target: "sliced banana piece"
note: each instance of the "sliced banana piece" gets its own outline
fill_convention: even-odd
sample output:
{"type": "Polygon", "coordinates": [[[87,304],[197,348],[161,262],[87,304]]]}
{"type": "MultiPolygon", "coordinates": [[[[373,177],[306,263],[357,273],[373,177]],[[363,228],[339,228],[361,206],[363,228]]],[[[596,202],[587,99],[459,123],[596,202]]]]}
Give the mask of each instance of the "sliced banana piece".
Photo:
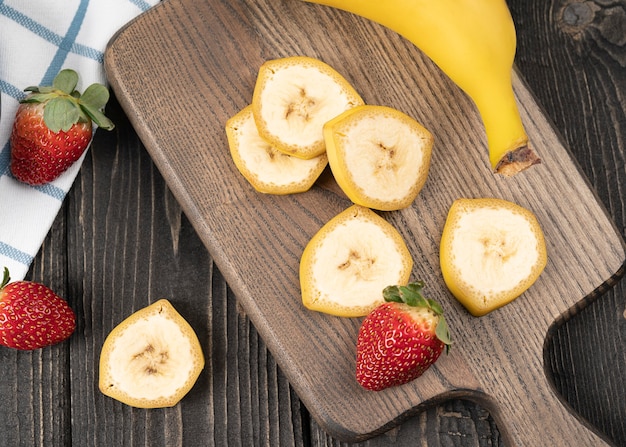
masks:
{"type": "Polygon", "coordinates": [[[429,169],[433,142],[432,134],[411,117],[391,107],[372,105],[362,105],[346,111],[325,124],[324,133],[330,167],[339,186],[354,203],[374,209],[387,211],[396,210],[409,206],[417,196],[426,182],[429,169]]]}
{"type": "Polygon", "coordinates": [[[393,226],[370,209],[357,205],[353,205],[327,222],[313,237],[307,245],[302,255],[300,265],[300,280],[303,305],[309,309],[345,317],[355,317],[367,315],[375,307],[385,301],[382,292],[385,287],[394,284],[408,284],[413,264],[412,257],[401,236],[393,226]]]}
{"type": "Polygon", "coordinates": [[[252,107],[250,104],[228,120],[226,124],[226,132],[232,157],[236,166],[241,173],[258,192],[272,194],[289,194],[307,191],[311,187],[327,165],[328,161],[325,152],[313,158],[305,160],[281,152],[259,135],[252,113],[252,107]]]}
{"type": "Polygon", "coordinates": [[[349,82],[334,69],[320,60],[304,56],[294,56],[266,61],[260,68],[254,90],[252,102],[253,112],[259,133],[262,137],[284,153],[305,159],[316,157],[325,151],[324,139],[322,129],[325,122],[352,107],[363,104],[363,100],[349,82]]]}
{"type": "Polygon", "coordinates": [[[102,393],[133,407],[146,408],[174,407],[193,386],[204,366],[204,359],[198,338],[191,327],[166,299],[162,299],[134,313],[113,329],[104,342],[100,358],[99,387],[102,393]]]}
{"type": "Polygon", "coordinates": [[[440,262],[444,280],[451,293],[475,316],[482,316],[512,301],[528,289],[539,277],[547,263],[547,253],[544,236],[538,221],[532,212],[510,201],[492,198],[458,199],[451,206],[443,231],[440,247],[440,262]]]}

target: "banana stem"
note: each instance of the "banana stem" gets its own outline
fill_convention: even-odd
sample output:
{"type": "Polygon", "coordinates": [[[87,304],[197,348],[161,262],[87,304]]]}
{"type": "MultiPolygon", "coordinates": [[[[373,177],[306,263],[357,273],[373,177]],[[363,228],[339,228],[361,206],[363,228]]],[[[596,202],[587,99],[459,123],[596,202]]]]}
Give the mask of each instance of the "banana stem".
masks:
{"type": "Polygon", "coordinates": [[[512,86],[511,80],[510,76],[501,76],[487,88],[476,92],[468,92],[474,101],[480,113],[485,129],[489,151],[490,162],[494,172],[509,176],[513,175],[535,164],[540,163],[540,159],[529,145],[529,140],[523,125],[512,86]]]}

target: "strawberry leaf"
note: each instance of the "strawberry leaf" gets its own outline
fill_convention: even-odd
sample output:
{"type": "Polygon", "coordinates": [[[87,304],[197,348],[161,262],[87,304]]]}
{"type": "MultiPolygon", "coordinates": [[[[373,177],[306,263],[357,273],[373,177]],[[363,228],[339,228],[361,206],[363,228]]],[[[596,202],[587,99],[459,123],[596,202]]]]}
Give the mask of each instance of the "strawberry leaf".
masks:
{"type": "Polygon", "coordinates": [[[424,287],[426,283],[422,280],[418,280],[418,281],[410,283],[406,286],[406,287],[410,289],[416,293],[421,293],[421,291],[424,287]]]}
{"type": "Polygon", "coordinates": [[[426,307],[428,306],[427,302],[421,293],[421,284],[412,283],[407,286],[401,286],[399,287],[403,301],[407,304],[414,307],[426,307]]]}
{"type": "Polygon", "coordinates": [[[408,284],[407,286],[388,286],[383,290],[383,294],[385,301],[403,303],[415,307],[430,307],[428,302],[421,293],[421,291],[425,283],[421,280],[416,282],[408,284]]]}
{"type": "Polygon", "coordinates": [[[37,92],[29,95],[27,97],[20,101],[20,103],[44,103],[53,98],[59,96],[54,93],[46,92],[47,93],[41,92],[37,92]]]}
{"type": "Polygon", "coordinates": [[[394,286],[388,286],[383,290],[383,294],[385,301],[390,302],[395,302],[402,303],[403,301],[398,286],[392,285],[394,286]]]}
{"type": "Polygon", "coordinates": [[[76,103],[66,97],[57,97],[50,100],[46,105],[44,109],[44,121],[46,125],[51,131],[56,133],[60,131],[60,130],[67,131],[78,121],[81,115],[80,109],[76,103]]]}
{"type": "Polygon", "coordinates": [[[427,299],[428,304],[431,309],[438,315],[442,315],[443,314],[443,310],[439,303],[436,301],[431,299],[427,299]]]}
{"type": "Polygon", "coordinates": [[[51,86],[30,86],[26,88],[23,90],[27,92],[40,93],[50,93],[55,91],[55,88],[51,86]]]}
{"type": "Polygon", "coordinates": [[[107,130],[111,130],[115,127],[113,122],[107,117],[99,110],[92,107],[88,104],[84,104],[81,100],[81,108],[85,114],[87,114],[96,125],[101,128],[107,130]]]}
{"type": "Polygon", "coordinates": [[[0,290],[7,284],[8,284],[10,280],[10,276],[8,268],[5,265],[4,270],[4,272],[2,281],[0,284],[0,290]]]}
{"type": "Polygon", "coordinates": [[[449,351],[451,343],[452,344],[447,323],[443,315],[440,315],[438,323],[435,330],[436,335],[439,340],[443,342],[446,346],[446,355],[449,351]]]}
{"type": "Polygon", "coordinates": [[[64,92],[64,93],[71,94],[75,89],[78,83],[78,74],[74,70],[68,69],[64,69],[59,72],[53,81],[53,87],[64,92]]]}
{"type": "Polygon", "coordinates": [[[105,106],[109,99],[109,92],[107,88],[102,84],[94,83],[87,88],[79,99],[82,104],[88,104],[92,109],[101,110],[105,106]]]}

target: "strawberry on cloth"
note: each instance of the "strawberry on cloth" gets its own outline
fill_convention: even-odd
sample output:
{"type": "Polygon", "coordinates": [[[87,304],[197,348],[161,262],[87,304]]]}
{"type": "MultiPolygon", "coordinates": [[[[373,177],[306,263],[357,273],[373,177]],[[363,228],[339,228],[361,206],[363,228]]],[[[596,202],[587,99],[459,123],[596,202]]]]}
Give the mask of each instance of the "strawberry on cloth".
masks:
{"type": "Polygon", "coordinates": [[[64,69],[55,78],[51,86],[32,86],[25,89],[31,93],[21,101],[15,117],[10,141],[11,151],[11,172],[16,179],[31,185],[43,185],[56,179],[81,157],[91,141],[94,125],[111,131],[115,126],[101,111],[108,101],[110,94],[104,85],[97,83],[90,85],[83,94],[76,90],[79,77],[74,70],[64,69]]]}
{"type": "Polygon", "coordinates": [[[80,75],[76,90],[85,93],[87,88],[94,83],[106,85],[103,61],[105,48],[112,35],[130,20],[157,4],[159,0],[0,0],[0,204],[0,267],[7,266],[15,279],[23,279],[49,230],[80,168],[85,153],[57,178],[51,182],[33,186],[17,180],[11,172],[11,157],[10,138],[14,119],[20,103],[30,93],[24,90],[31,86],[50,86],[57,75],[64,69],[71,69],[80,75]]]}

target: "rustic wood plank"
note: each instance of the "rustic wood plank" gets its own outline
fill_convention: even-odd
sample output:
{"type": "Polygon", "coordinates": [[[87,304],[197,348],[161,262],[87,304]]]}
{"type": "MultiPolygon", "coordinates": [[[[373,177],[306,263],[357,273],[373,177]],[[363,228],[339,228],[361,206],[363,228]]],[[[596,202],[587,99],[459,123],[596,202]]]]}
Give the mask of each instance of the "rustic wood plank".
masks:
{"type": "MultiPolygon", "coordinates": [[[[623,38],[626,24],[626,3],[593,1],[579,2],[510,1],[513,18],[519,26],[517,64],[547,114],[554,122],[616,224],[622,236],[626,236],[626,152],[624,134],[626,130],[626,43],[623,38]]],[[[626,282],[622,278],[615,287],[600,297],[554,333],[546,353],[546,359],[557,389],[573,407],[617,445],[626,445],[626,408],[622,402],[626,392],[626,282]]]]}
{"type": "Polygon", "coordinates": [[[491,415],[485,408],[470,401],[456,399],[452,399],[437,405],[434,405],[419,413],[387,432],[359,443],[346,444],[335,439],[327,433],[313,421],[311,438],[313,446],[332,446],[337,447],[349,445],[355,447],[368,447],[449,446],[461,447],[465,446],[482,447],[505,446],[504,442],[491,415]]]}
{"type": "Polygon", "coordinates": [[[73,216],[68,233],[68,270],[75,299],[74,308],[81,317],[73,342],[70,368],[72,384],[72,410],[77,417],[72,418],[72,445],[189,445],[264,444],[266,439],[272,445],[302,445],[300,403],[245,316],[238,310],[236,300],[156,169],[114,101],[110,113],[117,118],[118,127],[112,134],[99,133],[68,199],[68,215],[73,216]],[[117,323],[134,311],[162,297],[168,298],[196,331],[203,345],[207,364],[196,385],[179,406],[166,409],[151,410],[133,409],[101,394],[97,389],[97,364],[103,340],[117,323]]]}
{"type": "MultiPolygon", "coordinates": [[[[68,259],[82,260],[73,262],[71,278],[83,278],[75,293],[91,311],[78,306],[77,313],[90,317],[79,330],[83,340],[75,350],[79,359],[72,382],[73,413],[83,415],[72,423],[73,446],[96,442],[100,445],[113,445],[130,438],[133,445],[193,445],[193,439],[200,439],[201,445],[309,445],[310,417],[275,362],[216,267],[129,125],[114,99],[108,113],[117,118],[118,127],[113,134],[99,132],[68,200],[72,208],[65,213],[71,225],[68,259]],[[192,394],[176,409],[146,411],[129,408],[100,395],[94,387],[97,376],[94,371],[102,341],[114,324],[136,309],[160,297],[171,295],[174,303],[201,307],[183,313],[206,342],[206,354],[211,359],[192,394]]],[[[400,445],[415,436],[415,431],[437,433],[431,445],[446,445],[437,438],[456,438],[499,439],[493,420],[487,418],[485,410],[477,413],[473,403],[457,401],[428,410],[421,418],[429,418],[415,425],[407,421],[406,428],[372,441],[400,445]],[[475,427],[471,417],[477,414],[478,418],[475,427]],[[457,417],[466,423],[457,427],[457,417]]]]}
{"type": "MultiPolygon", "coordinates": [[[[65,344],[28,354],[0,348],[0,431],[3,445],[270,445],[346,445],[326,434],[309,416],[248,319],[235,304],[235,298],[172,196],[114,100],[111,107],[119,127],[115,134],[99,132],[79,178],[32,267],[28,277],[51,285],[80,310],[81,330],[65,344]],[[120,409],[96,392],[94,372],[100,345],[107,329],[127,315],[123,313],[171,291],[180,293],[207,341],[207,348],[217,355],[192,393],[176,411],[120,409]],[[195,314],[199,302],[206,306],[195,314]]],[[[623,42],[615,38],[624,2],[608,5],[598,2],[584,2],[570,7],[595,9],[591,22],[583,9],[568,18],[576,33],[562,23],[568,2],[510,1],[519,31],[518,66],[573,152],[613,217],[622,235],[626,234],[624,148],[624,110],[623,42]]],[[[626,294],[623,278],[616,287],[581,311],[554,333],[546,357],[557,387],[578,411],[618,445],[626,445],[626,423],[624,358],[626,294]]],[[[452,400],[420,412],[392,431],[357,445],[372,446],[504,445],[487,410],[463,400],[452,400]]]]}
{"type": "Polygon", "coordinates": [[[388,428],[410,408],[463,391],[464,396],[488,402],[500,420],[516,428],[505,435],[509,443],[562,442],[602,443],[594,434],[584,429],[555,397],[543,373],[543,341],[549,326],[563,314],[570,316],[576,312],[574,306],[621,267],[625,248],[587,185],[522,81],[515,79],[515,86],[529,134],[545,163],[509,181],[489,175],[484,162],[484,137],[472,103],[411,45],[381,27],[346,13],[296,2],[238,2],[226,4],[173,1],[160,5],[118,36],[110,48],[106,62],[113,86],[151,155],[252,320],[313,415],[324,428],[340,438],[357,440],[388,428]],[[334,188],[315,188],[308,194],[278,198],[256,194],[237,173],[225,149],[224,121],[249,102],[256,69],[266,59],[297,53],[321,56],[333,66],[340,66],[368,103],[386,103],[409,112],[433,131],[439,144],[434,153],[429,181],[412,208],[384,215],[405,235],[411,251],[421,262],[419,275],[426,275],[434,286],[429,293],[452,310],[448,317],[457,334],[457,349],[410,386],[381,393],[364,393],[352,380],[353,345],[345,342],[355,338],[358,322],[303,311],[296,301],[276,300],[275,293],[298,298],[297,265],[302,247],[320,226],[348,203],[334,188]],[[529,320],[526,306],[518,299],[495,314],[470,320],[438,285],[437,237],[451,199],[464,196],[496,195],[532,208],[544,225],[552,261],[534,288],[524,294],[530,302],[542,303],[533,307],[533,318],[529,320]],[[144,82],[136,72],[152,73],[159,97],[137,94],[144,82]],[[181,124],[179,116],[171,110],[187,109],[187,121],[181,124]],[[452,151],[458,146],[477,150],[452,151]],[[420,93],[407,98],[405,90],[420,93]],[[465,167],[478,166],[476,172],[465,167]]]}

